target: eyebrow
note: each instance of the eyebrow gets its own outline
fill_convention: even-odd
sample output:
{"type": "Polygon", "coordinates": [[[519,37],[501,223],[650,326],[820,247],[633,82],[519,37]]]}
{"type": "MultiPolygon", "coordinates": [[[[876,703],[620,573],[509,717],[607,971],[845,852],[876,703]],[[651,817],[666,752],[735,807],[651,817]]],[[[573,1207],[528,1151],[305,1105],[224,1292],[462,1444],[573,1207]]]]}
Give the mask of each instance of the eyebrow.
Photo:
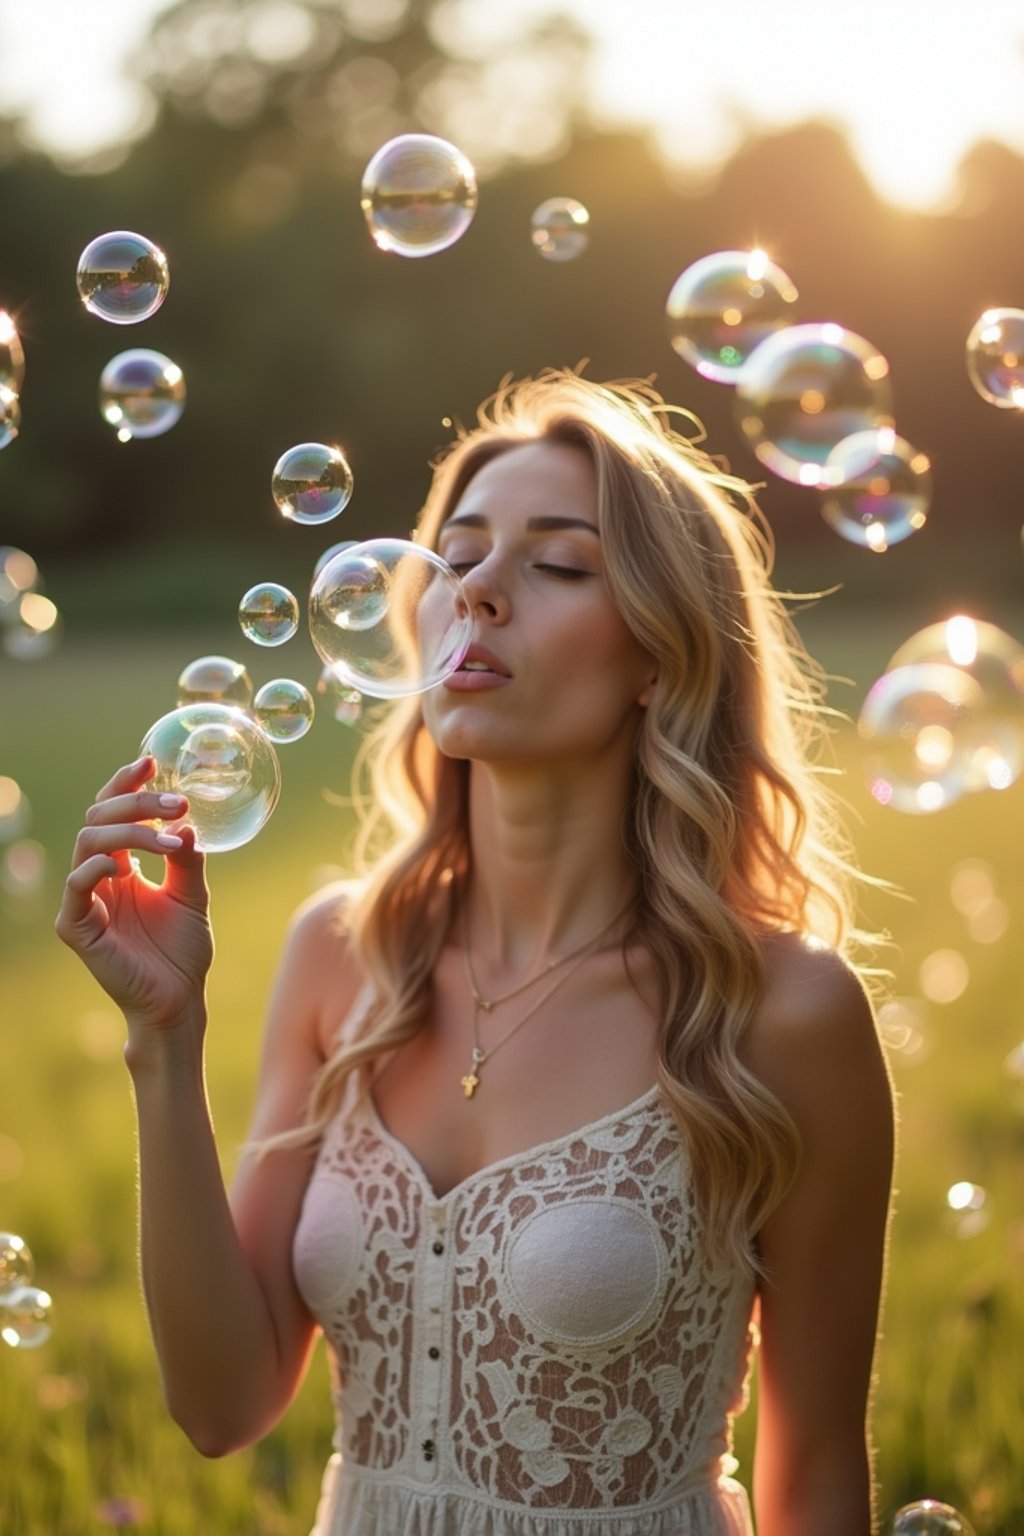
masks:
{"type": "MultiPolygon", "coordinates": [[[[525,526],[528,532],[561,530],[569,528],[580,528],[600,537],[598,528],[594,524],[582,519],[553,515],[529,517],[525,526]]],[[[480,528],[485,528],[489,526],[487,518],[481,514],[467,513],[447,519],[440,529],[439,534],[444,532],[447,528],[461,526],[480,528]]]]}

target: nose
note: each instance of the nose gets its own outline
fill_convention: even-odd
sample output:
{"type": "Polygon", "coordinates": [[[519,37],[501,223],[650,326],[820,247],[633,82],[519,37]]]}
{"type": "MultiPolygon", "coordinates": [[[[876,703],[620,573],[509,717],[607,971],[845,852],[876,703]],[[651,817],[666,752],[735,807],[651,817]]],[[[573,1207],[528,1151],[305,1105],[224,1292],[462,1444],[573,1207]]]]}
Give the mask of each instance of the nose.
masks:
{"type": "Polygon", "coordinates": [[[493,623],[502,623],[507,619],[509,611],[508,599],[498,566],[492,554],[471,567],[461,578],[462,586],[472,614],[485,616],[493,623]]]}

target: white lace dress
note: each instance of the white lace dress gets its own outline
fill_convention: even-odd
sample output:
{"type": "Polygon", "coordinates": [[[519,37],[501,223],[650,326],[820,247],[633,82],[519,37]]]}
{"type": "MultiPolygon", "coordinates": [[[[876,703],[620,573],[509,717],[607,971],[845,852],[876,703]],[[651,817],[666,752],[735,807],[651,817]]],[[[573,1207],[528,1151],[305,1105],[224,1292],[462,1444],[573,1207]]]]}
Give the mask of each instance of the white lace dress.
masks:
{"type": "Polygon", "coordinates": [[[331,1125],[312,1174],[294,1244],[296,1281],[327,1338],[338,1427],[312,1536],[754,1536],[746,1491],[732,1476],[731,1418],[744,1407],[752,1345],[753,1279],[733,1271],[713,1272],[702,1254],[682,1143],[657,1090],[577,1131],[483,1168],[438,1200],[421,1168],[349,1081],[349,1094],[331,1125]]]}

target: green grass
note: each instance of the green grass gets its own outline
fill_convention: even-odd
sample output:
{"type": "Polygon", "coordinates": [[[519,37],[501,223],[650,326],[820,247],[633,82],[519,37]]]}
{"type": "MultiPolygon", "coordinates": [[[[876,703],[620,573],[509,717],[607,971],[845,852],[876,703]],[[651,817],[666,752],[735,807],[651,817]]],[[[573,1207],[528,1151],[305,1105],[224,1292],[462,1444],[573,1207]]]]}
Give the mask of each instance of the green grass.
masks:
{"type": "MultiPolygon", "coordinates": [[[[173,1536],[204,1530],[223,1536],[289,1536],[309,1530],[332,1429],[322,1350],[285,1422],[258,1447],[212,1464],[197,1455],[165,1415],[136,1272],[132,1111],[117,1012],[51,931],[66,861],[85,806],[116,763],[135,755],[143,730],[172,703],[177,670],[203,650],[240,651],[227,631],[176,639],[76,639],[46,662],[0,669],[0,773],[15,776],[33,801],[33,828],[50,855],[46,888],[32,901],[3,897],[0,926],[0,1227],[21,1233],[34,1251],[38,1280],[54,1297],[53,1337],[39,1350],[0,1353],[0,1531],[5,1536],[78,1536],[107,1529],[100,1501],[115,1497],[138,1500],[147,1531],[173,1536]]],[[[865,917],[896,934],[894,992],[913,996],[922,959],[937,949],[959,949],[970,967],[970,985],[955,1003],[926,1006],[924,1049],[915,1060],[893,1052],[901,1115],[901,1156],[874,1417],[883,1530],[900,1504],[927,1496],[951,1502],[971,1517],[980,1536],[1023,1531],[1024,1357],[1024,1114],[1000,1068],[1006,1053],[1024,1037],[1024,957],[1017,930],[1024,917],[1024,786],[963,802],[935,819],[882,812],[862,791],[849,733],[838,742],[861,858],[869,869],[901,884],[912,902],[872,894],[865,917]],[[1006,937],[990,945],[971,940],[948,895],[949,869],[968,856],[988,860],[1012,919],[1006,937]],[[993,1219],[971,1239],[954,1236],[944,1217],[945,1190],[960,1178],[986,1186],[993,1219]]],[[[210,864],[218,954],[211,985],[209,1085],[226,1171],[245,1129],[254,1081],[263,1007],[285,919],[326,865],[344,863],[349,822],[319,791],[346,791],[354,736],[322,719],[306,740],[282,751],[284,786],[280,807],[257,841],[210,864]]],[[[822,630],[811,640],[830,668],[866,682],[892,648],[874,625],[857,634],[822,630]]],[[[246,648],[257,683],[292,667],[310,685],[318,670],[309,653],[264,656],[246,648]]],[[[742,1478],[750,1480],[754,1408],[736,1428],[742,1478]]],[[[835,691],[838,706],[853,711],[863,687],[835,691]]]]}

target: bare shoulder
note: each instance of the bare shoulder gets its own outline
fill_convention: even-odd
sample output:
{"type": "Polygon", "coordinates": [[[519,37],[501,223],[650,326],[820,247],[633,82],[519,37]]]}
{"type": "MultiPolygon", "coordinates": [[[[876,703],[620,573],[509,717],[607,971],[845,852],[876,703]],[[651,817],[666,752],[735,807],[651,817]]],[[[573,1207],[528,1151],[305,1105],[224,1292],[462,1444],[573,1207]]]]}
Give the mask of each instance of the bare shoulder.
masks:
{"type": "Polygon", "coordinates": [[[762,1002],[744,1037],[739,1053],[749,1069],[769,1087],[800,1120],[811,1106],[827,1114],[833,1099],[863,1093],[874,1096],[888,1076],[872,1005],[859,975],[840,954],[818,941],[795,933],[778,933],[765,940],[766,986],[762,1002]]]}
{"type": "Polygon", "coordinates": [[[350,939],[349,914],[359,891],[358,882],[337,880],[317,891],[294,911],[289,922],[286,940],[286,969],[300,984],[311,1006],[321,1053],[328,1054],[340,1020],[353,1005],[361,983],[361,975],[354,961],[350,939]]]}

